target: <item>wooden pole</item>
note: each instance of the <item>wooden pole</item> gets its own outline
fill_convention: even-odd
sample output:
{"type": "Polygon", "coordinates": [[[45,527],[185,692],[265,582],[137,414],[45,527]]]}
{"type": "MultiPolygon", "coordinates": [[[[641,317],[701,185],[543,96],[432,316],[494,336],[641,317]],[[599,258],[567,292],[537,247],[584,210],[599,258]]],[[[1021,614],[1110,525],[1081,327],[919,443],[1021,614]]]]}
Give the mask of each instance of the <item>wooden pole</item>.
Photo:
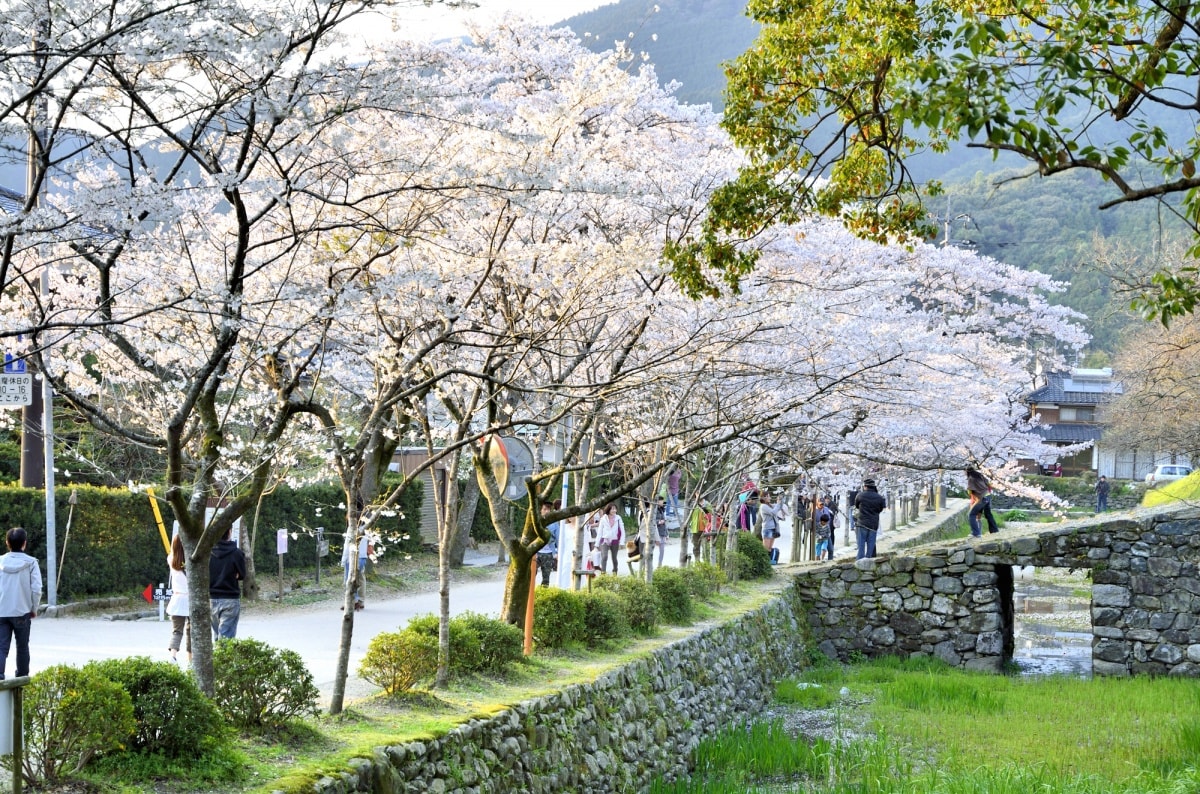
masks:
{"type": "Polygon", "coordinates": [[[531,560],[531,565],[529,589],[525,619],[524,636],[524,647],[523,651],[525,656],[530,656],[533,651],[534,602],[536,593],[537,573],[537,555],[535,554],[531,560]]]}

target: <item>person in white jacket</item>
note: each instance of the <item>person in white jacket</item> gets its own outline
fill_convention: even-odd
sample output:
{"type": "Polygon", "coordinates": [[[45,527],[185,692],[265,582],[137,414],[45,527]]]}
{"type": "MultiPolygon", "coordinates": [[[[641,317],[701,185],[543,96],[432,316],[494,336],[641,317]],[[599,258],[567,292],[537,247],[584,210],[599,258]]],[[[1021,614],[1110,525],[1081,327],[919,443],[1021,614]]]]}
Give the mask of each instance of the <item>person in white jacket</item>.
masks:
{"type": "Polygon", "coordinates": [[[5,668],[12,639],[16,636],[16,677],[28,676],[30,662],[29,641],[31,621],[35,616],[41,599],[42,579],[37,560],[25,553],[27,534],[23,528],[12,528],[7,533],[5,541],[10,552],[0,557],[0,679],[4,678],[5,668]]]}

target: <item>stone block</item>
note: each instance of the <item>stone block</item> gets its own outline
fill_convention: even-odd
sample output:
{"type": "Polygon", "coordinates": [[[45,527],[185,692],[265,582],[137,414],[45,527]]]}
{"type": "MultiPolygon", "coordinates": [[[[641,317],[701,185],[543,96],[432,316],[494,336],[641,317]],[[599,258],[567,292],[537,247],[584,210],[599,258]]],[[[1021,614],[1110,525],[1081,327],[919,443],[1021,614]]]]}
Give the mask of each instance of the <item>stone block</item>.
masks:
{"type": "Polygon", "coordinates": [[[1175,625],[1175,619],[1179,616],[1172,612],[1157,612],[1150,615],[1150,628],[1157,628],[1160,632],[1165,628],[1169,628],[1175,625]]]}
{"type": "Polygon", "coordinates": [[[1033,556],[1042,553],[1042,543],[1041,538],[1015,538],[1009,543],[1009,548],[1012,554],[1019,555],[1028,555],[1033,556]]]}
{"type": "Polygon", "coordinates": [[[925,628],[921,622],[914,616],[905,612],[898,611],[889,616],[889,625],[898,633],[902,635],[916,635],[921,633],[925,628]]]}
{"type": "Polygon", "coordinates": [[[865,582],[861,581],[850,584],[849,591],[849,595],[862,597],[875,593],[876,589],[873,582],[865,582]]]}
{"type": "Polygon", "coordinates": [[[994,571],[988,570],[972,570],[967,572],[961,577],[964,585],[967,587],[975,588],[994,585],[997,580],[997,575],[994,571]]]}
{"type": "Polygon", "coordinates": [[[1099,606],[1125,607],[1129,605],[1131,596],[1129,589],[1116,585],[1094,585],[1092,589],[1092,601],[1094,605],[1099,606]]]}
{"type": "Polygon", "coordinates": [[[892,558],[891,563],[894,571],[900,573],[904,573],[913,571],[916,564],[914,558],[907,556],[899,556],[892,558]]]}
{"type": "Polygon", "coordinates": [[[927,570],[935,570],[943,568],[947,563],[944,558],[936,556],[921,556],[916,558],[916,564],[917,568],[927,570]]]}
{"type": "Polygon", "coordinates": [[[951,638],[955,651],[961,653],[974,650],[976,646],[977,636],[971,633],[960,631],[951,638]]]}
{"type": "Polygon", "coordinates": [[[933,613],[949,616],[957,615],[959,608],[956,601],[942,594],[937,594],[932,598],[930,609],[933,613]]]}
{"type": "Polygon", "coordinates": [[[1092,631],[1093,637],[1098,637],[1112,639],[1123,639],[1125,635],[1123,630],[1119,628],[1111,626],[1097,626],[1093,625],[1092,631]]]}
{"type": "Polygon", "coordinates": [[[1110,585],[1127,585],[1130,579],[1130,572],[1110,568],[1106,570],[1094,570],[1092,574],[1093,585],[1105,584],[1110,585]]]}
{"type": "Polygon", "coordinates": [[[1157,643],[1160,639],[1160,632],[1147,628],[1128,628],[1125,633],[1126,637],[1132,641],[1138,642],[1157,643]]]}
{"type": "Polygon", "coordinates": [[[1093,644],[1093,658],[1109,662],[1127,663],[1131,654],[1130,643],[1122,640],[1117,640],[1101,638],[1093,644]]]}
{"type": "Polygon", "coordinates": [[[1186,650],[1186,656],[1189,661],[1196,663],[1200,663],[1200,643],[1189,645],[1186,650]]]}
{"type": "Polygon", "coordinates": [[[1002,656],[1004,648],[1004,636],[1002,632],[996,631],[991,631],[979,634],[975,646],[976,652],[982,656],[1002,656]]]}
{"type": "Polygon", "coordinates": [[[1150,658],[1154,661],[1169,665],[1174,665],[1184,660],[1185,656],[1185,652],[1183,648],[1169,643],[1159,643],[1150,654],[1150,658]]]}
{"type": "Polygon", "coordinates": [[[928,604],[927,600],[919,595],[914,594],[906,597],[903,602],[903,607],[906,612],[915,613],[920,611],[926,608],[928,604]]]}
{"type": "Polygon", "coordinates": [[[936,576],[933,582],[933,590],[937,593],[956,595],[963,593],[965,589],[962,581],[959,577],[943,576],[936,576]]]}
{"type": "Polygon", "coordinates": [[[1110,607],[1097,607],[1093,606],[1091,611],[1092,615],[1092,622],[1093,626],[1112,626],[1117,625],[1122,618],[1123,614],[1122,610],[1110,607]]]}
{"type": "Polygon", "coordinates": [[[918,570],[913,572],[912,577],[913,584],[917,587],[922,588],[931,588],[933,577],[928,571],[918,570]]]}
{"type": "Polygon", "coordinates": [[[899,610],[903,607],[903,600],[899,593],[893,591],[881,593],[879,599],[879,604],[882,609],[888,612],[895,612],[899,610]]]}
{"type": "Polygon", "coordinates": [[[968,631],[976,633],[996,631],[1000,629],[1001,625],[1001,618],[999,614],[994,612],[988,613],[980,613],[976,612],[969,616],[962,624],[968,631]]]}
{"type": "Polygon", "coordinates": [[[871,631],[869,637],[870,643],[877,647],[887,648],[895,645],[896,636],[895,631],[889,626],[881,626],[871,631]]]}
{"type": "Polygon", "coordinates": [[[978,605],[990,604],[998,600],[999,594],[995,588],[990,587],[986,587],[974,590],[971,594],[972,602],[978,605]]]}
{"type": "Polygon", "coordinates": [[[819,591],[822,598],[828,599],[832,599],[844,597],[847,591],[847,586],[845,582],[839,579],[827,579],[821,583],[819,591]]]}
{"type": "Polygon", "coordinates": [[[1182,567],[1178,559],[1160,556],[1152,556],[1148,558],[1148,573],[1153,576],[1172,578],[1179,576],[1182,567]]]}
{"type": "Polygon", "coordinates": [[[1092,674],[1096,676],[1119,677],[1129,677],[1130,671],[1126,664],[1118,662],[1111,662],[1093,659],[1092,674]]]}
{"type": "Polygon", "coordinates": [[[933,649],[933,655],[951,666],[956,667],[960,666],[962,662],[962,656],[954,649],[952,641],[944,641],[935,645],[933,649]]]}
{"type": "Polygon", "coordinates": [[[947,616],[931,611],[924,611],[917,614],[917,618],[922,624],[928,628],[940,628],[945,626],[947,621],[947,616]]]}
{"type": "Polygon", "coordinates": [[[1003,670],[1004,659],[1000,656],[981,656],[966,661],[963,665],[964,669],[981,672],[992,673],[999,673],[1003,670]]]}
{"type": "Polygon", "coordinates": [[[1087,558],[1093,560],[1107,560],[1111,555],[1111,551],[1106,548],[1093,548],[1088,550],[1087,554],[1087,558]]]}

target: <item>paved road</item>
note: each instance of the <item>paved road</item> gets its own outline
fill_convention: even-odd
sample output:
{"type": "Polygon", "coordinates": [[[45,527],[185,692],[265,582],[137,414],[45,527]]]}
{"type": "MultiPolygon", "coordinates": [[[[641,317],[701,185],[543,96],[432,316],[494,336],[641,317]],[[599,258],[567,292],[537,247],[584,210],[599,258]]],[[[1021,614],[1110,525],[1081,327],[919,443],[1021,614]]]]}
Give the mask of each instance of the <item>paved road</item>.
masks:
{"type": "MultiPolygon", "coordinates": [[[[45,617],[35,619],[31,635],[31,671],[35,673],[53,664],[81,665],[91,660],[143,655],[165,660],[171,622],[151,618],[119,622],[98,617],[45,617]]],[[[246,609],[239,622],[238,637],[252,637],[277,647],[294,649],[301,655],[327,702],[333,686],[342,615],[337,601],[284,611],[246,609]]],[[[348,699],[369,695],[373,686],[353,676],[371,638],[379,633],[401,629],[413,616],[438,612],[437,592],[390,597],[374,597],[368,584],[368,608],[356,614],[350,658],[351,679],[346,687],[348,699]]],[[[498,567],[495,579],[454,585],[451,594],[451,614],[469,611],[498,617],[503,589],[503,573],[498,567]]],[[[878,546],[882,550],[938,520],[944,514],[923,514],[923,520],[912,527],[881,533],[878,546]]],[[[669,542],[664,559],[667,566],[678,566],[678,538],[669,542]]],[[[787,555],[791,542],[791,521],[784,521],[779,545],[787,555]]],[[[836,556],[854,556],[854,547],[842,543],[844,533],[838,528],[836,556]]],[[[474,564],[494,563],[494,557],[473,553],[467,561],[474,564]]],[[[956,508],[961,500],[951,500],[951,509],[956,508]]],[[[886,512],[880,526],[888,526],[886,512]]],[[[15,660],[10,653],[9,672],[15,660]]]]}

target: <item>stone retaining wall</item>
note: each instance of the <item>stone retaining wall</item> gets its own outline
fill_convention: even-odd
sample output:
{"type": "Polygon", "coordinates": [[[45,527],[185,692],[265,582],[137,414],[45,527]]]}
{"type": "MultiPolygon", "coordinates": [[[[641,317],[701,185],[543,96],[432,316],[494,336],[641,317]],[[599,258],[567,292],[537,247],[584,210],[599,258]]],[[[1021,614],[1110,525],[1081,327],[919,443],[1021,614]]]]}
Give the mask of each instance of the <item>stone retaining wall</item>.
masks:
{"type": "Polygon", "coordinates": [[[436,739],[377,748],[372,758],[355,759],[346,773],[321,779],[312,790],[324,794],[344,794],[348,792],[466,794],[525,792],[601,794],[643,791],[660,774],[670,778],[689,775],[689,754],[701,739],[731,725],[748,721],[773,699],[775,681],[803,670],[806,656],[794,594],[788,593],[736,620],[698,633],[598,678],[594,683],[572,685],[559,692],[519,704],[489,719],[473,719],[436,739]]]}

